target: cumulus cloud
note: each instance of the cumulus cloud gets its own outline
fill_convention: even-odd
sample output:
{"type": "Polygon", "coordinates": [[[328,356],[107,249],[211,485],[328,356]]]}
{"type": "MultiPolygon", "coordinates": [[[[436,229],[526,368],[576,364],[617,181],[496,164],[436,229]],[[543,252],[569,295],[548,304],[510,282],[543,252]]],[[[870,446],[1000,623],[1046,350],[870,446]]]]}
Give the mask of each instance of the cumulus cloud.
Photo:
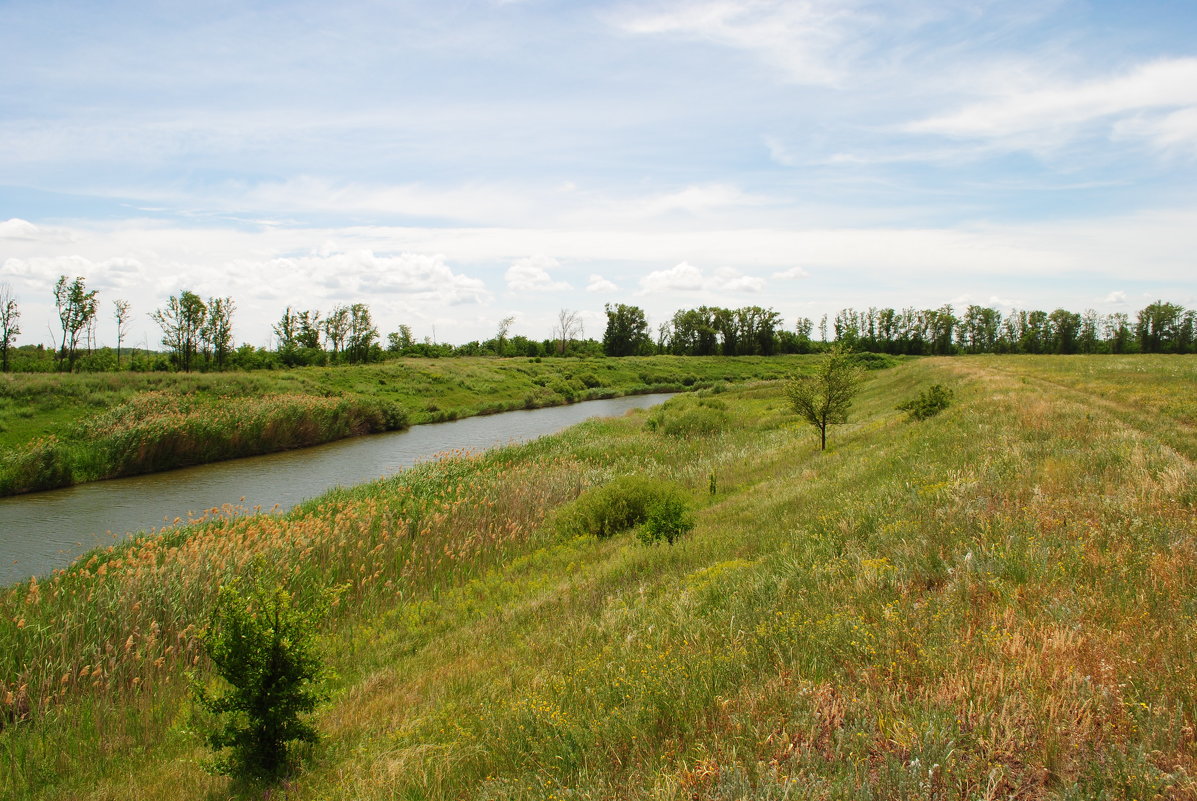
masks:
{"type": "Polygon", "coordinates": [[[669,269],[650,272],[640,280],[640,294],[662,293],[674,291],[687,292],[707,291],[720,292],[757,292],[763,289],[764,281],[759,278],[742,274],[732,268],[720,268],[709,276],[700,269],[684,261],[669,269]]]}
{"type": "Polygon", "coordinates": [[[1102,299],[1102,303],[1115,304],[1126,304],[1128,301],[1127,294],[1123,291],[1112,291],[1107,296],[1102,299]]]}
{"type": "Polygon", "coordinates": [[[547,292],[567,290],[573,288],[567,282],[555,281],[548,271],[561,267],[557,260],[543,255],[516,260],[507,270],[504,276],[509,290],[515,292],[547,292]]]}
{"type": "Polygon", "coordinates": [[[604,292],[612,292],[618,289],[617,285],[600,275],[596,274],[591,274],[586,288],[587,292],[593,293],[604,292]]]}
{"type": "Polygon", "coordinates": [[[405,295],[429,298],[452,304],[479,303],[489,300],[490,294],[483,281],[453,271],[441,254],[403,253],[393,256],[379,255],[367,249],[322,255],[317,253],[302,257],[270,260],[270,265],[287,272],[297,272],[335,292],[347,292],[372,297],[380,295],[405,295]]]}
{"type": "Polygon", "coordinates": [[[810,277],[810,273],[800,266],[795,266],[786,270],[773,273],[771,277],[785,279],[802,279],[810,277]]]}
{"type": "Polygon", "coordinates": [[[71,240],[68,232],[61,229],[41,226],[20,218],[11,218],[7,220],[0,220],[0,239],[28,241],[55,242],[62,242],[71,240]]]}

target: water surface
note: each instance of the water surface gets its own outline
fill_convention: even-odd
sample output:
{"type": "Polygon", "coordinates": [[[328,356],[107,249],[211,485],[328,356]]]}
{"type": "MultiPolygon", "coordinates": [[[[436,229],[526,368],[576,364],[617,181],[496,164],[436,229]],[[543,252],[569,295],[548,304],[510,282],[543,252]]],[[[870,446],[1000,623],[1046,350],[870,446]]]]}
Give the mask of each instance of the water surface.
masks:
{"type": "Polygon", "coordinates": [[[148,530],[228,504],[267,510],[277,507],[281,511],[338,486],[350,486],[387,476],[441,452],[458,449],[482,450],[499,445],[531,440],[593,417],[620,415],[632,408],[645,408],[663,402],[669,394],[653,394],[589,401],[568,406],[518,411],[414,427],[408,430],[342,440],[315,447],[210,464],[161,473],[91,483],[53,491],[0,498],[0,587],[63,567],[88,550],[123,538],[128,533],[148,530]]]}

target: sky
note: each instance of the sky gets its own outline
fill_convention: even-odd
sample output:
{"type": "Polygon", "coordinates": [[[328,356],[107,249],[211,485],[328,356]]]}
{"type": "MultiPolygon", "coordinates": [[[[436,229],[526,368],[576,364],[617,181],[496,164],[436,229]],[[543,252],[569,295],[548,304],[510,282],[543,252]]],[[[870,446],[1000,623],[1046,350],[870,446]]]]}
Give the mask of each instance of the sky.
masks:
{"type": "Polygon", "coordinates": [[[235,300],[235,340],[271,347],[271,326],[287,308],[327,310],[338,304],[368,303],[382,335],[409,324],[417,338],[456,343],[493,336],[502,318],[515,317],[510,333],[547,339],[560,309],[580,311],[587,335],[601,339],[607,302],[639,305],[655,326],[683,307],[756,305],[776,309],[788,326],[845,308],[965,305],[1133,313],[1158,298],[1197,308],[1197,4],[1190,0],[1118,2],[1066,0],[433,0],[324,2],[0,0],[0,278],[21,305],[21,344],[56,342],[53,286],[59,275],[81,276],[100,298],[98,340],[115,345],[114,299],[129,300],[134,318],[127,344],[157,347],[161,334],[148,315],[182,290],[235,300]]]}

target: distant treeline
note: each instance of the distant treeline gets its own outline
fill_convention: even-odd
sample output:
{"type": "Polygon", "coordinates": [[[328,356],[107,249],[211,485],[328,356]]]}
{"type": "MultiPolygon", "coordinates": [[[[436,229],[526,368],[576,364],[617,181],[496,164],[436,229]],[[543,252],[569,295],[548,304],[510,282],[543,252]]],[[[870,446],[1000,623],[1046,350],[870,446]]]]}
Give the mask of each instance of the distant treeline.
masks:
{"type": "Polygon", "coordinates": [[[493,338],[456,345],[416,339],[409,325],[400,325],[383,340],[366,304],[339,305],[326,312],[287,308],[273,327],[275,350],[245,344],[233,348],[233,315],[237,307],[231,298],[202,299],[185,289],[149,315],[162,330],[164,351],[122,348],[132,312],[127,301],[114,300],[111,314],[117,328],[117,349],[95,347],[98,292],[87,289],[82,278],[59,278],[54,299],[61,327],[61,341],[49,349],[39,346],[14,347],[21,312],[7,286],[0,286],[0,369],[21,371],[80,370],[194,371],[270,369],[295,366],[377,362],[396,357],[432,358],[466,356],[530,357],[627,355],[762,356],[819,352],[835,342],[856,350],[899,355],[948,355],[966,353],[1088,354],[1105,353],[1197,353],[1197,312],[1160,299],[1134,314],[1035,310],[1003,312],[971,304],[959,315],[950,304],[933,309],[845,308],[830,320],[798,318],[790,328],[776,310],[754,306],[731,308],[702,306],[678,311],[653,329],[642,307],[625,304],[605,305],[606,326],[601,340],[585,337],[578,312],[562,308],[548,339],[508,336],[514,317],[502,319],[493,338]]]}

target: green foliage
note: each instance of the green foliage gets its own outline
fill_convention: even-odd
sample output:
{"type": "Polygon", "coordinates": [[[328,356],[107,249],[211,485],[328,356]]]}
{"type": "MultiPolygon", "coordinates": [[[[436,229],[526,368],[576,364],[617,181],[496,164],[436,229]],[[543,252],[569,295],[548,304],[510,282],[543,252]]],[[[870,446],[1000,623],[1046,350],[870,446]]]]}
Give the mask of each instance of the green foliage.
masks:
{"type": "Polygon", "coordinates": [[[294,764],[293,743],[315,743],[319,733],[305,718],[327,696],[322,688],[323,670],[314,642],[314,613],[297,610],[289,593],[280,586],[271,588],[259,581],[246,591],[236,582],[221,587],[209,626],[201,638],[206,652],[228,691],[215,696],[199,685],[194,689],[198,704],[218,719],[217,725],[204,740],[218,754],[210,766],[214,772],[241,779],[274,780],[286,774],[294,764]]]}
{"type": "Polygon", "coordinates": [[[895,407],[899,410],[908,412],[912,420],[924,420],[939,413],[950,405],[954,394],[952,390],[938,383],[923,391],[915,398],[895,407]]]}
{"type": "Polygon", "coordinates": [[[647,518],[636,533],[642,543],[649,545],[664,541],[672,545],[674,541],[694,528],[694,521],[685,502],[676,492],[658,500],[649,509],[647,518]]]}
{"type": "Polygon", "coordinates": [[[73,475],[69,450],[53,436],[45,436],[30,442],[23,448],[0,452],[0,495],[9,495],[68,486],[72,483],[73,475]]]}
{"type": "Polygon", "coordinates": [[[731,419],[727,409],[727,404],[719,400],[710,398],[702,398],[695,401],[688,398],[675,398],[653,410],[646,422],[646,428],[671,436],[683,438],[714,435],[730,428],[731,419]]]}
{"type": "Polygon", "coordinates": [[[556,531],[566,536],[590,535],[605,538],[638,525],[647,519],[652,508],[661,501],[676,494],[677,488],[671,483],[636,475],[618,477],[607,484],[587,491],[572,502],[561,507],[553,518],[556,531]]]}
{"type": "Polygon", "coordinates": [[[813,374],[793,378],[785,385],[785,393],[793,409],[807,422],[816,428],[820,435],[820,449],[825,451],[827,428],[832,425],[845,423],[854,397],[863,378],[863,371],[858,362],[858,354],[854,354],[836,344],[823,356],[813,374]]]}

